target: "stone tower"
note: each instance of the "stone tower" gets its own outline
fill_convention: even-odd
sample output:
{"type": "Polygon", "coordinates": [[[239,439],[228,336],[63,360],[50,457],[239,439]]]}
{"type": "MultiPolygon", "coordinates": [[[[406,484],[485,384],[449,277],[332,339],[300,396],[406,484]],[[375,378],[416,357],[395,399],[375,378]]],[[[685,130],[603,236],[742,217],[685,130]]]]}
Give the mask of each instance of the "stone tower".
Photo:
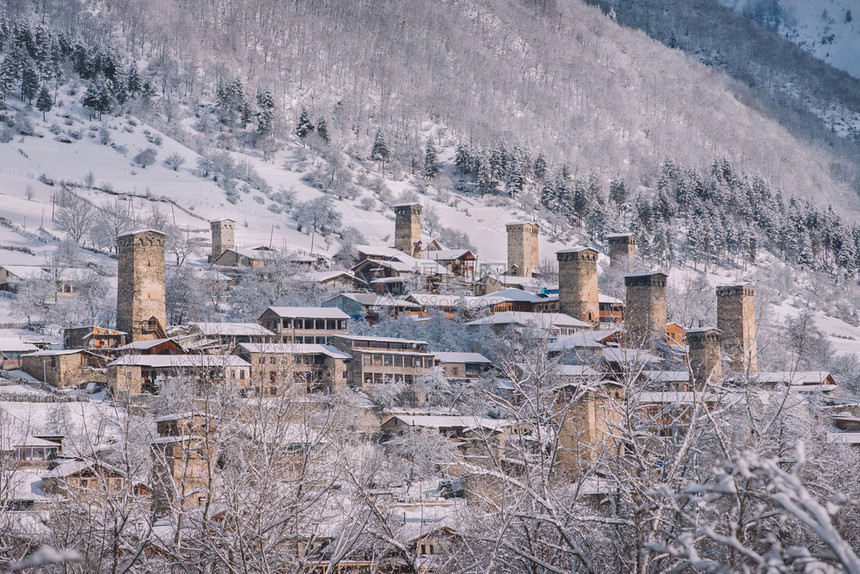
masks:
{"type": "Polygon", "coordinates": [[[625,321],[626,325],[628,342],[633,345],[642,345],[652,349],[656,348],[656,343],[666,338],[667,313],[665,291],[667,275],[661,272],[651,272],[625,275],[626,301],[625,321]]]}
{"type": "Polygon", "coordinates": [[[506,224],[507,238],[507,271],[510,276],[532,277],[534,271],[539,265],[539,249],[538,245],[539,225],[535,223],[519,222],[514,222],[506,224]]]}
{"type": "Polygon", "coordinates": [[[221,255],[226,249],[235,249],[235,242],[234,235],[236,221],[229,218],[210,222],[212,250],[209,258],[209,262],[213,261],[221,255]]]}
{"type": "Polygon", "coordinates": [[[118,256],[117,329],[128,333],[132,341],[152,339],[158,338],[166,325],[165,290],[165,258],[164,254],[165,234],[154,230],[142,230],[117,237],[118,256]],[[156,319],[157,324],[150,319],[156,319]]]}
{"type": "Polygon", "coordinates": [[[754,308],[755,288],[750,284],[738,284],[717,287],[717,326],[722,332],[722,345],[723,351],[728,361],[729,370],[734,373],[748,372],[753,373],[757,372],[757,356],[756,325],[754,308]]]}
{"type": "Polygon", "coordinates": [[[715,383],[722,378],[721,350],[721,330],[714,328],[706,328],[702,329],[692,329],[685,331],[689,348],[688,355],[693,385],[698,389],[702,389],[707,382],[715,383]]]}
{"type": "Polygon", "coordinates": [[[619,233],[615,234],[610,234],[606,236],[609,247],[610,255],[610,268],[615,269],[617,268],[626,271],[631,269],[635,260],[635,254],[636,236],[632,233],[619,233]]]}
{"type": "Polygon", "coordinates": [[[559,310],[576,318],[589,323],[595,327],[599,326],[599,309],[597,269],[597,263],[598,251],[587,247],[576,247],[556,252],[559,269],[559,310]]]}
{"type": "Polygon", "coordinates": [[[408,203],[392,206],[396,216],[395,229],[395,248],[415,258],[421,258],[421,220],[422,206],[417,203],[408,203]]]}

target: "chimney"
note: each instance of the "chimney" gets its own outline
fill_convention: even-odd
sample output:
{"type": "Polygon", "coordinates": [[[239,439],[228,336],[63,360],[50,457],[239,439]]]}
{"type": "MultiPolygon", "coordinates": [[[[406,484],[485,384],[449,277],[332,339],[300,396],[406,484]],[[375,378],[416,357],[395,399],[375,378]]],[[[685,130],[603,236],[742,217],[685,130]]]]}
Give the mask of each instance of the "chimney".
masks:
{"type": "Polygon", "coordinates": [[[226,218],[221,220],[211,221],[210,224],[212,244],[211,254],[209,257],[209,263],[214,262],[222,253],[228,249],[233,249],[235,246],[234,234],[235,226],[235,221],[229,218],[226,218]]]}
{"type": "Polygon", "coordinates": [[[395,229],[395,248],[415,258],[421,259],[421,220],[422,206],[417,203],[407,203],[392,206],[396,216],[395,229]]]}
{"type": "Polygon", "coordinates": [[[594,327],[599,326],[599,303],[598,294],[597,263],[598,251],[587,247],[576,247],[556,252],[559,269],[559,306],[560,312],[568,314],[576,318],[589,323],[594,327]]]}
{"type": "Polygon", "coordinates": [[[507,246],[508,274],[513,276],[532,277],[534,271],[539,265],[539,249],[538,245],[539,227],[537,223],[519,222],[513,222],[506,225],[507,237],[507,246]]]}
{"type": "Polygon", "coordinates": [[[689,350],[688,357],[691,371],[692,383],[696,389],[702,389],[707,382],[716,382],[722,378],[721,352],[721,332],[718,328],[688,329],[686,335],[689,350]]]}
{"type": "Polygon", "coordinates": [[[618,233],[605,236],[609,246],[610,256],[610,269],[620,269],[623,271],[628,271],[633,267],[635,260],[635,255],[636,235],[632,233],[618,233]]]}
{"type": "Polygon", "coordinates": [[[665,290],[667,275],[662,272],[656,272],[629,274],[624,276],[626,291],[626,304],[625,319],[628,341],[634,345],[640,345],[655,350],[658,342],[665,340],[666,336],[667,315],[665,290]]]}
{"type": "Polygon", "coordinates": [[[722,286],[716,287],[717,301],[717,326],[722,332],[722,349],[728,361],[729,371],[733,373],[757,373],[757,355],[756,326],[754,306],[755,288],[750,283],[722,286]]]}

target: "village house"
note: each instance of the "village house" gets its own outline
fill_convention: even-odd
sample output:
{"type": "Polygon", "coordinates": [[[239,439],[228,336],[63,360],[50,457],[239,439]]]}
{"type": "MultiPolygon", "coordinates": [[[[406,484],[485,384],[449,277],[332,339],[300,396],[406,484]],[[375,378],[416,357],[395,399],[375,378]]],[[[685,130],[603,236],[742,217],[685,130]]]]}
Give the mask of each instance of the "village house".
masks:
{"type": "Polygon", "coordinates": [[[275,333],[256,323],[230,323],[208,322],[191,322],[187,330],[189,334],[208,341],[217,341],[219,346],[228,353],[237,345],[243,343],[269,343],[275,340],[275,333]]]}
{"type": "Polygon", "coordinates": [[[361,387],[366,384],[381,384],[389,382],[412,384],[420,377],[430,371],[434,365],[434,355],[427,350],[428,342],[421,341],[382,337],[369,337],[337,335],[332,338],[332,345],[352,357],[348,371],[349,384],[355,387],[361,387]]]}
{"type": "Polygon", "coordinates": [[[103,383],[106,381],[105,370],[106,362],[105,358],[93,352],[82,349],[64,349],[62,350],[46,350],[22,355],[22,370],[39,380],[61,389],[75,388],[89,382],[103,383]]]}
{"type": "Polygon", "coordinates": [[[219,267],[247,267],[260,270],[268,263],[277,259],[281,254],[277,251],[265,246],[259,246],[247,249],[227,248],[219,255],[213,259],[212,264],[219,267]]]}
{"type": "Polygon", "coordinates": [[[43,475],[42,482],[43,489],[47,494],[64,496],[79,499],[97,495],[108,496],[117,496],[123,491],[126,485],[126,476],[122,471],[115,467],[101,461],[86,461],[77,459],[66,461],[43,475]]]}
{"type": "Polygon", "coordinates": [[[325,344],[292,344],[288,343],[266,344],[242,343],[233,352],[250,364],[250,376],[245,391],[252,391],[257,395],[273,396],[288,385],[297,384],[308,392],[326,389],[331,390],[338,386],[345,386],[348,381],[348,364],[352,357],[336,348],[325,344]]]}
{"type": "Polygon", "coordinates": [[[63,346],[67,349],[84,349],[103,354],[109,352],[113,351],[126,344],[127,333],[108,328],[90,325],[82,327],[70,328],[64,329],[63,336],[63,346]]]}
{"type": "Polygon", "coordinates": [[[476,272],[476,258],[472,251],[465,249],[429,249],[425,251],[427,259],[433,260],[442,265],[451,272],[453,276],[462,278],[467,280],[474,281],[476,272]]]}
{"type": "Polygon", "coordinates": [[[53,460],[63,452],[63,436],[36,435],[26,424],[5,412],[0,411],[0,425],[2,425],[2,434],[0,434],[0,461],[4,469],[37,468],[45,468],[53,460]]]}
{"type": "Polygon", "coordinates": [[[359,245],[354,247],[358,252],[360,260],[351,270],[356,276],[361,278],[369,284],[377,294],[387,293],[394,295],[399,295],[405,293],[405,286],[408,281],[419,281],[426,290],[436,291],[440,283],[453,275],[449,270],[435,261],[424,259],[417,259],[400,250],[386,247],[376,247],[364,245],[359,245]]]}
{"type": "Polygon", "coordinates": [[[24,342],[18,337],[2,337],[0,340],[0,361],[2,361],[2,370],[11,370],[20,368],[21,364],[21,358],[23,354],[35,352],[39,349],[33,344],[24,342]]]}
{"type": "Polygon", "coordinates": [[[132,355],[181,355],[186,354],[186,349],[178,342],[176,338],[163,338],[161,339],[136,341],[122,346],[117,349],[117,353],[121,355],[129,354],[132,355]]]}
{"type": "Polygon", "coordinates": [[[107,365],[107,385],[113,397],[124,397],[132,394],[149,393],[156,393],[162,384],[171,379],[175,379],[196,385],[199,392],[215,382],[222,381],[240,388],[247,388],[250,375],[250,364],[236,355],[123,355],[107,365]]]}
{"type": "Polygon", "coordinates": [[[618,328],[624,319],[625,302],[621,300],[602,293],[598,293],[600,328],[618,328]]]}
{"type": "Polygon", "coordinates": [[[466,315],[473,315],[478,312],[485,310],[489,307],[490,303],[478,297],[467,295],[439,294],[420,292],[416,292],[407,296],[405,300],[417,304],[420,308],[420,315],[426,316],[433,311],[438,311],[443,313],[450,318],[454,317],[461,314],[466,315]]]}
{"type": "Polygon", "coordinates": [[[509,287],[480,297],[480,300],[486,304],[494,314],[510,311],[531,313],[536,312],[558,312],[559,306],[558,294],[536,294],[517,288],[509,287]]]}
{"type": "Polygon", "coordinates": [[[335,307],[268,307],[259,318],[259,323],[275,334],[274,340],[283,343],[318,344],[329,344],[332,336],[338,334],[348,334],[349,326],[349,315],[335,307]]]}
{"type": "Polygon", "coordinates": [[[465,323],[467,327],[476,327],[484,325],[488,325],[499,334],[510,330],[517,331],[532,329],[542,331],[552,338],[557,338],[571,335],[579,331],[590,330],[591,325],[566,314],[560,313],[542,313],[507,311],[465,323]]]}
{"type": "Polygon", "coordinates": [[[403,313],[414,314],[419,314],[421,309],[419,305],[410,301],[388,296],[382,296],[371,293],[343,293],[322,303],[321,307],[335,307],[339,309],[355,321],[363,320],[372,323],[387,318],[395,317],[403,313]]]}
{"type": "Polygon", "coordinates": [[[457,352],[436,352],[434,355],[436,365],[442,367],[446,377],[451,378],[460,378],[471,379],[478,378],[485,374],[490,370],[492,363],[489,359],[479,353],[457,352]]]}

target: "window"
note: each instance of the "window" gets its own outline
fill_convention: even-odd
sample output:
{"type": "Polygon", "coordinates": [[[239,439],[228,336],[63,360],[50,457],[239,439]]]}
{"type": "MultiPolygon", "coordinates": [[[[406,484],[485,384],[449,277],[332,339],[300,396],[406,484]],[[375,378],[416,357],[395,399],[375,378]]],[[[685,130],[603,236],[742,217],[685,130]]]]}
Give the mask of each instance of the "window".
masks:
{"type": "Polygon", "coordinates": [[[453,376],[458,376],[459,372],[458,374],[459,369],[456,366],[452,368],[452,372],[453,376]]]}
{"type": "Polygon", "coordinates": [[[397,367],[402,367],[403,365],[403,357],[400,355],[395,355],[393,359],[394,366],[397,367]]]}
{"type": "Polygon", "coordinates": [[[413,384],[413,376],[408,374],[406,375],[404,375],[404,381],[405,383],[410,385],[413,384]]]}
{"type": "Polygon", "coordinates": [[[291,319],[287,318],[283,318],[282,321],[283,328],[287,329],[291,327],[291,323],[292,323],[291,319]]]}
{"type": "Polygon", "coordinates": [[[368,366],[372,365],[372,356],[368,354],[364,354],[363,357],[363,365],[368,366]]]}
{"type": "Polygon", "coordinates": [[[244,380],[246,378],[245,374],[245,370],[243,369],[241,370],[240,371],[240,380],[244,380]]]}
{"type": "Polygon", "coordinates": [[[392,366],[393,362],[393,358],[392,355],[384,355],[383,358],[383,362],[384,366],[392,366]]]}
{"type": "Polygon", "coordinates": [[[315,329],[316,329],[320,330],[325,329],[325,320],[320,319],[316,319],[318,320],[315,320],[315,329]]]}
{"type": "Polygon", "coordinates": [[[326,319],[326,329],[331,330],[335,329],[336,327],[336,321],[332,319],[328,319],[327,321],[326,319]]]}
{"type": "Polygon", "coordinates": [[[404,381],[404,375],[402,374],[395,374],[394,378],[396,383],[403,383],[404,381]]]}
{"type": "Polygon", "coordinates": [[[383,375],[379,373],[375,373],[373,377],[373,380],[375,384],[383,384],[384,382],[383,375]]]}
{"type": "Polygon", "coordinates": [[[381,366],[382,364],[382,355],[373,355],[373,364],[376,366],[381,366]]]}
{"type": "Polygon", "coordinates": [[[432,368],[433,366],[433,361],[432,357],[425,357],[424,360],[424,367],[427,368],[432,368]]]}
{"type": "Polygon", "coordinates": [[[404,366],[407,367],[413,367],[413,357],[411,356],[407,356],[405,357],[404,358],[404,366]]]}
{"type": "Polygon", "coordinates": [[[364,384],[371,384],[373,381],[373,374],[371,373],[365,373],[364,376],[364,384]]]}

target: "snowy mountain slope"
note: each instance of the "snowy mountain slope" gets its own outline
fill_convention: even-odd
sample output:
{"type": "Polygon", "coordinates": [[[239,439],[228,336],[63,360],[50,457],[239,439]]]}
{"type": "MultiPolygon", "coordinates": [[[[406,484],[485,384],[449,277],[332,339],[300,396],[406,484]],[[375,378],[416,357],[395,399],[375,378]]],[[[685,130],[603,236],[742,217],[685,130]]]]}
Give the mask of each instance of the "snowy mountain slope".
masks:
{"type": "Polygon", "coordinates": [[[752,0],[719,0],[725,5],[742,14],[755,20],[760,25],[775,31],[815,57],[860,79],[860,25],[856,19],[860,13],[860,4],[855,0],[828,0],[813,2],[806,0],[778,0],[774,1],[752,0]]]}

